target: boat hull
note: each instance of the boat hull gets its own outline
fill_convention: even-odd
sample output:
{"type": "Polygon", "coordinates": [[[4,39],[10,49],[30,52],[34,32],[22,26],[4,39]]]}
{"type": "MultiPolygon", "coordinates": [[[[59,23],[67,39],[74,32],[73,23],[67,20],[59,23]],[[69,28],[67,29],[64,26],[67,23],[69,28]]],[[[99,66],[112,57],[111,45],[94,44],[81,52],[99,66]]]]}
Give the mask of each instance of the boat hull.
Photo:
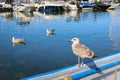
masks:
{"type": "Polygon", "coordinates": [[[41,12],[45,12],[58,11],[63,11],[65,9],[61,6],[42,6],[40,7],[39,7],[38,11],[41,12]]]}
{"type": "Polygon", "coordinates": [[[94,7],[93,6],[93,11],[98,11],[96,10],[102,11],[106,11],[111,5],[99,3],[96,3],[94,7]]]}

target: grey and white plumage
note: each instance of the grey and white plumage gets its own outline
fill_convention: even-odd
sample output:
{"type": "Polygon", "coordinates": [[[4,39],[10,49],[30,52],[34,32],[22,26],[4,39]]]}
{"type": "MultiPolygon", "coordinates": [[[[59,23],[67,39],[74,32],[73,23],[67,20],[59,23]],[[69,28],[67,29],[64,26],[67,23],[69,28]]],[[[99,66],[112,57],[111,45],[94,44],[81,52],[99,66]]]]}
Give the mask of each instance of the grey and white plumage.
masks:
{"type": "Polygon", "coordinates": [[[86,58],[96,58],[97,57],[93,51],[91,50],[86,46],[82,44],[80,44],[79,38],[74,38],[69,41],[73,42],[72,45],[72,50],[74,54],[78,56],[78,64],[79,66],[83,65],[83,59],[86,58]],[[82,58],[82,61],[80,65],[80,62],[80,58],[82,58]]]}

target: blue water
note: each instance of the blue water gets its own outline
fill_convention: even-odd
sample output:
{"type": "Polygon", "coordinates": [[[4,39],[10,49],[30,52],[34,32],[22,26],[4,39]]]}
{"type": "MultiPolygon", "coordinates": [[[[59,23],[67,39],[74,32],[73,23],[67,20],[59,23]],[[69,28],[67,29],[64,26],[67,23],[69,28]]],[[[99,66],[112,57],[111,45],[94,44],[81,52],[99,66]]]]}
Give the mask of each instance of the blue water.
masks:
{"type": "MultiPolygon", "coordinates": [[[[31,13],[33,14],[27,13],[16,13],[14,12],[13,14],[7,13],[0,13],[0,80],[16,80],[33,75],[53,70],[72,65],[77,63],[77,57],[73,54],[71,49],[71,45],[72,44],[67,41],[74,37],[78,37],[80,40],[81,44],[85,44],[87,46],[92,50],[98,55],[101,57],[116,53],[120,51],[120,34],[119,36],[120,30],[120,9],[117,9],[113,11],[101,12],[97,12],[89,11],[85,10],[81,12],[74,11],[70,12],[66,12],[52,15],[52,14],[45,15],[37,12],[31,13]],[[13,36],[19,38],[25,38],[25,45],[19,44],[13,45],[11,40],[13,36]],[[46,35],[46,29],[55,29],[55,34],[53,35],[46,35]],[[6,14],[6,16],[3,15],[6,14]]],[[[85,62],[89,61],[86,58],[85,62]]]]}

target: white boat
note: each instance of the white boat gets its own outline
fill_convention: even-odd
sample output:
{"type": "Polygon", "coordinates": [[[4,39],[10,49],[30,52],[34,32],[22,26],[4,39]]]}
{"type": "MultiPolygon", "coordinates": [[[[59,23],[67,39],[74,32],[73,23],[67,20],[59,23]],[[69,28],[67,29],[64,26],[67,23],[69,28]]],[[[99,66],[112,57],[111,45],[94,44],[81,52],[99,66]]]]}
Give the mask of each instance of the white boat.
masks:
{"type": "Polygon", "coordinates": [[[58,2],[52,1],[45,1],[41,2],[41,3],[42,4],[38,5],[38,11],[40,12],[44,12],[57,11],[63,11],[64,7],[64,5],[65,3],[58,2]]]}
{"type": "Polygon", "coordinates": [[[33,4],[25,3],[20,3],[22,4],[17,4],[14,6],[13,7],[14,12],[15,11],[22,12],[31,12],[35,11],[35,6],[33,4]]]}
{"type": "Polygon", "coordinates": [[[38,12],[34,12],[34,16],[40,17],[40,18],[44,20],[42,21],[46,21],[44,22],[49,21],[50,21],[54,19],[57,19],[63,16],[60,14],[55,15],[53,14],[49,14],[38,12]]]}
{"type": "Polygon", "coordinates": [[[69,8],[71,10],[78,10],[77,6],[75,5],[77,4],[73,4],[67,3],[65,6],[69,8]]]}
{"type": "Polygon", "coordinates": [[[10,5],[12,4],[6,4],[6,2],[0,2],[0,12],[12,12],[13,10],[12,6],[10,5]]]}
{"type": "Polygon", "coordinates": [[[22,0],[15,0],[15,2],[13,4],[13,9],[14,11],[23,12],[31,12],[35,11],[35,8],[34,3],[29,0],[26,0],[25,2],[22,0]]]}
{"type": "Polygon", "coordinates": [[[119,6],[119,4],[113,3],[111,1],[111,6],[107,9],[109,10],[113,10],[119,6]]]}
{"type": "Polygon", "coordinates": [[[66,7],[70,10],[75,10],[82,9],[83,6],[78,3],[78,4],[74,2],[69,2],[65,4],[65,8],[66,7]]]}

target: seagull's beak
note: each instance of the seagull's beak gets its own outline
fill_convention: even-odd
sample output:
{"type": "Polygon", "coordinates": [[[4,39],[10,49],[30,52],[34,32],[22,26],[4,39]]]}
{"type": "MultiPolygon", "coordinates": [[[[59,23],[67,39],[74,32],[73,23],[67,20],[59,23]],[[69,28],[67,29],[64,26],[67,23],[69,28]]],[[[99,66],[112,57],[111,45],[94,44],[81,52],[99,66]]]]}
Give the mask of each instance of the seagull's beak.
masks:
{"type": "Polygon", "coordinates": [[[72,42],[72,40],[67,41],[70,42],[72,42]]]}

